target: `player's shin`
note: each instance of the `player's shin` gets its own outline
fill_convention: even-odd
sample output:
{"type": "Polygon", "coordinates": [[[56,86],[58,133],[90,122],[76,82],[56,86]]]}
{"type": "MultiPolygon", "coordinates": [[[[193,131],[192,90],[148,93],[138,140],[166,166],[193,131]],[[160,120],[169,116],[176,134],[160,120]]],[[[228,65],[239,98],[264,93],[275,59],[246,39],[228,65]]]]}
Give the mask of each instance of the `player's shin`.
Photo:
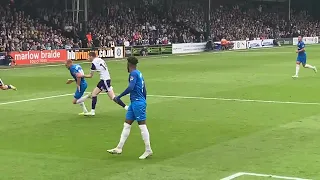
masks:
{"type": "Polygon", "coordinates": [[[97,102],[97,96],[93,97],[92,98],[92,111],[95,111],[96,106],[97,102]]]}
{"type": "Polygon", "coordinates": [[[311,69],[315,69],[315,67],[311,65],[307,64],[303,67],[311,69]]]}
{"type": "Polygon", "coordinates": [[[131,125],[127,123],[124,123],[124,125],[121,135],[120,140],[117,147],[118,149],[122,149],[130,133],[131,129],[131,125]]]}
{"type": "Polygon", "coordinates": [[[139,125],[139,127],[141,131],[142,138],[145,144],[145,150],[149,152],[153,151],[151,149],[150,139],[150,135],[146,124],[142,124],[144,125],[139,125]]]}
{"type": "Polygon", "coordinates": [[[298,64],[296,64],[296,74],[294,75],[298,76],[300,68],[300,65],[298,64]]]}
{"type": "Polygon", "coordinates": [[[82,103],[78,103],[82,108],[84,113],[88,113],[88,111],[84,103],[85,102],[80,102],[82,103]]]}

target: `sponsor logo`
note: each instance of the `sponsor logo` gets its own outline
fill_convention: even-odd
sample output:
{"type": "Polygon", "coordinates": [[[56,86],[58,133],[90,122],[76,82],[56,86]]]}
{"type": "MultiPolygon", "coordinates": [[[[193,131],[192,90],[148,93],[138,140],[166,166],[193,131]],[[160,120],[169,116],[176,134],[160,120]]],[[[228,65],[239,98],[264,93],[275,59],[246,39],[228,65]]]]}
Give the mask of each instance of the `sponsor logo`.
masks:
{"type": "Polygon", "coordinates": [[[205,49],[206,43],[183,43],[181,44],[173,44],[172,47],[172,54],[187,53],[201,52],[205,51],[205,49]]]}
{"type": "MultiPolygon", "coordinates": [[[[318,37],[303,37],[303,42],[306,44],[315,44],[319,43],[319,41],[318,37]]],[[[293,45],[297,45],[298,43],[298,38],[296,37],[297,38],[293,38],[293,45]]]]}
{"type": "Polygon", "coordinates": [[[10,55],[14,58],[15,62],[16,60],[17,65],[23,65],[34,64],[47,63],[64,62],[67,58],[67,51],[65,50],[44,50],[42,51],[26,51],[16,52],[18,51],[13,52],[12,51],[10,55]]]}
{"type": "Polygon", "coordinates": [[[116,52],[117,56],[121,56],[122,54],[122,52],[120,48],[117,48],[116,52]]]}
{"type": "Polygon", "coordinates": [[[265,39],[263,40],[257,40],[247,41],[247,47],[250,48],[258,48],[269,47],[273,47],[273,39],[265,39]]]}
{"type": "Polygon", "coordinates": [[[85,60],[89,59],[89,53],[91,52],[95,52],[98,57],[103,58],[114,58],[114,50],[111,48],[107,49],[95,50],[86,49],[70,50],[69,49],[67,55],[68,59],[75,60],[85,60]]]}

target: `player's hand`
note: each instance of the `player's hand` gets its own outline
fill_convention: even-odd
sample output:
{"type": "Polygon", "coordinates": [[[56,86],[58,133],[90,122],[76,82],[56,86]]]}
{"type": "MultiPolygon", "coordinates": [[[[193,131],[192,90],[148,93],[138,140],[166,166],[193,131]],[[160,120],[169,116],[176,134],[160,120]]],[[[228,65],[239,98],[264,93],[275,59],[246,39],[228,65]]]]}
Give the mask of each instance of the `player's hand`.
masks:
{"type": "Polygon", "coordinates": [[[296,53],[299,53],[299,50],[296,50],[296,53]]]}
{"type": "Polygon", "coordinates": [[[75,80],[71,79],[68,79],[66,83],[66,84],[70,84],[75,80]]]}

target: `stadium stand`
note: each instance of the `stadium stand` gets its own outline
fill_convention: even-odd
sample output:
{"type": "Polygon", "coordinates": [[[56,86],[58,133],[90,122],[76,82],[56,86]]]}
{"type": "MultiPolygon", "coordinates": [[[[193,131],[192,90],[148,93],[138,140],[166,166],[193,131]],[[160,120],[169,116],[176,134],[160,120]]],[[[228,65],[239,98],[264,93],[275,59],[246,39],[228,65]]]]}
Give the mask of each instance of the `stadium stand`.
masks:
{"type": "MultiPolygon", "coordinates": [[[[73,22],[72,16],[65,12],[59,3],[51,4],[46,4],[41,1],[29,0],[21,4],[13,3],[0,5],[1,24],[0,31],[1,36],[0,41],[1,50],[12,51],[49,49],[65,49],[87,47],[99,47],[123,45],[127,46],[132,45],[162,44],[196,42],[205,42],[205,23],[198,19],[204,19],[204,7],[194,2],[174,1],[169,11],[162,5],[151,6],[148,2],[137,5],[130,1],[104,1],[104,4],[96,5],[100,8],[94,11],[90,11],[88,26],[87,36],[83,35],[79,24],[73,22]]],[[[267,4],[243,3],[235,6],[219,6],[212,9],[210,23],[211,21],[211,36],[215,41],[224,38],[232,40],[260,38],[268,38],[291,37],[301,34],[308,36],[318,35],[320,31],[319,22],[313,20],[306,11],[293,11],[291,21],[287,21],[283,5],[270,8],[267,4]]]]}

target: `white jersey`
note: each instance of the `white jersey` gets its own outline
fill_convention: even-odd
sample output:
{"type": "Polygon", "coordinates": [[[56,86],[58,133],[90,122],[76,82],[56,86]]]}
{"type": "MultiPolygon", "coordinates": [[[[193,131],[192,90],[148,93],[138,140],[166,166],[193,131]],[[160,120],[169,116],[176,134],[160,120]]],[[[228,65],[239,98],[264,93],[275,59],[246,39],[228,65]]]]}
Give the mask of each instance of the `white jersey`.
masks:
{"type": "Polygon", "coordinates": [[[96,57],[92,62],[91,71],[98,71],[100,74],[100,79],[103,80],[109,80],[111,79],[109,71],[107,66],[104,60],[100,58],[96,57]]]}

